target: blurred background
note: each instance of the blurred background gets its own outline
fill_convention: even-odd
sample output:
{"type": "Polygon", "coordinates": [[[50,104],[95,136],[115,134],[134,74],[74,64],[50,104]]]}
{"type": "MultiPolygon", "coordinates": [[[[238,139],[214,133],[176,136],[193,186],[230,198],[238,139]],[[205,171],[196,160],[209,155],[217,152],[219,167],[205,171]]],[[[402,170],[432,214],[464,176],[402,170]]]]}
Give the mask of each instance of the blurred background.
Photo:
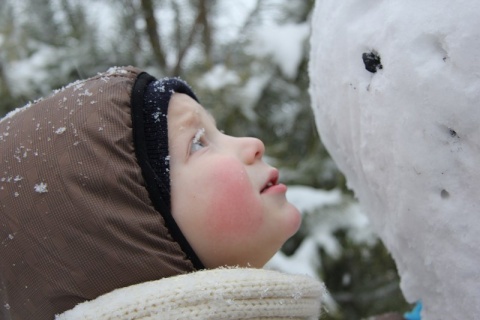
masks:
{"type": "Polygon", "coordinates": [[[324,281],[330,294],[326,298],[323,319],[366,319],[370,316],[392,311],[403,312],[410,309],[401,294],[394,262],[369,227],[368,220],[347,188],[345,180],[323,146],[316,130],[308,89],[309,21],[315,1],[263,0],[81,0],[0,0],[0,116],[71,82],[92,76],[113,66],[133,65],[146,70],[156,77],[179,76],[191,84],[203,105],[213,113],[220,129],[231,135],[259,137],[266,144],[266,161],[280,169],[282,182],[289,186],[288,198],[302,210],[303,222],[300,230],[269,263],[268,267],[294,273],[307,273],[324,281]]]}

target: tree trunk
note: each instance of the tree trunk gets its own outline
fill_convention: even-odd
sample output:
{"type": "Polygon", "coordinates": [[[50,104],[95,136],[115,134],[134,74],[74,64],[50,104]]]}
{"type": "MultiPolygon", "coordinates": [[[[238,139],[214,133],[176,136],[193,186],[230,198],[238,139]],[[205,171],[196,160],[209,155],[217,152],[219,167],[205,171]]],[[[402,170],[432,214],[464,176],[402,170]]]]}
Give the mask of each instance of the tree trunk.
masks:
{"type": "Polygon", "coordinates": [[[164,52],[161,45],[160,36],[158,32],[158,24],[155,17],[154,12],[154,8],[153,4],[151,0],[141,0],[141,4],[144,17],[146,24],[146,30],[153,52],[156,61],[162,69],[166,69],[166,61],[164,52]]]}

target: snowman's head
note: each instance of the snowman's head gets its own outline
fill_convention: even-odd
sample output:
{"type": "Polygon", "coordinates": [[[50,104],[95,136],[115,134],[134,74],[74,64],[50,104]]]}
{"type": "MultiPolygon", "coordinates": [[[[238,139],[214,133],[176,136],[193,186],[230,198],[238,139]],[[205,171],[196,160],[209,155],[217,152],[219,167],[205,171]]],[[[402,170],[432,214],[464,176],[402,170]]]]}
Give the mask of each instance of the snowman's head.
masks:
{"type": "MultiPolygon", "coordinates": [[[[479,222],[480,206],[480,125],[480,4],[474,1],[417,1],[409,0],[400,2],[360,1],[339,2],[332,0],[317,1],[313,19],[311,43],[310,90],[318,129],[322,140],[358,198],[376,230],[396,261],[401,278],[401,288],[410,303],[422,299],[428,319],[452,318],[461,309],[480,312],[478,287],[480,254],[479,222]]],[[[465,312],[465,319],[472,315],[465,312]]]]}

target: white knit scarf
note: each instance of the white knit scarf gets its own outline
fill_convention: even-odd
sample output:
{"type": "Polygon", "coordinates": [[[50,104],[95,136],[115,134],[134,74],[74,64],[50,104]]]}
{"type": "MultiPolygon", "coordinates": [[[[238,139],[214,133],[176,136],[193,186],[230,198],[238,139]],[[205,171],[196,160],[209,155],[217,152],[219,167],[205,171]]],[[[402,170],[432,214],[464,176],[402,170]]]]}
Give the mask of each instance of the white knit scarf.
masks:
{"type": "Polygon", "coordinates": [[[138,284],[115,290],[90,301],[82,303],[70,310],[56,316],[55,320],[125,319],[240,319],[319,319],[321,306],[321,299],[325,292],[324,285],[318,281],[306,276],[285,274],[275,271],[260,269],[238,268],[225,268],[220,269],[206,270],[138,284]]]}

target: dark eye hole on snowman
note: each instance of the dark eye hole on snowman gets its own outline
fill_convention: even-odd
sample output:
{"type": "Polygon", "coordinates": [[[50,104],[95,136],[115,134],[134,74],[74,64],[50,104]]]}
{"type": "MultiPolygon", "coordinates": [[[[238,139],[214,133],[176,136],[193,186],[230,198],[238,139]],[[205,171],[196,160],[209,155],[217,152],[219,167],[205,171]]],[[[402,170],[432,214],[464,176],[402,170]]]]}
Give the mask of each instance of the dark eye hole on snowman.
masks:
{"type": "Polygon", "coordinates": [[[378,69],[383,69],[383,67],[381,63],[381,59],[378,53],[374,50],[370,51],[372,52],[366,52],[362,54],[362,57],[366,70],[372,73],[376,73],[378,69]]]}

